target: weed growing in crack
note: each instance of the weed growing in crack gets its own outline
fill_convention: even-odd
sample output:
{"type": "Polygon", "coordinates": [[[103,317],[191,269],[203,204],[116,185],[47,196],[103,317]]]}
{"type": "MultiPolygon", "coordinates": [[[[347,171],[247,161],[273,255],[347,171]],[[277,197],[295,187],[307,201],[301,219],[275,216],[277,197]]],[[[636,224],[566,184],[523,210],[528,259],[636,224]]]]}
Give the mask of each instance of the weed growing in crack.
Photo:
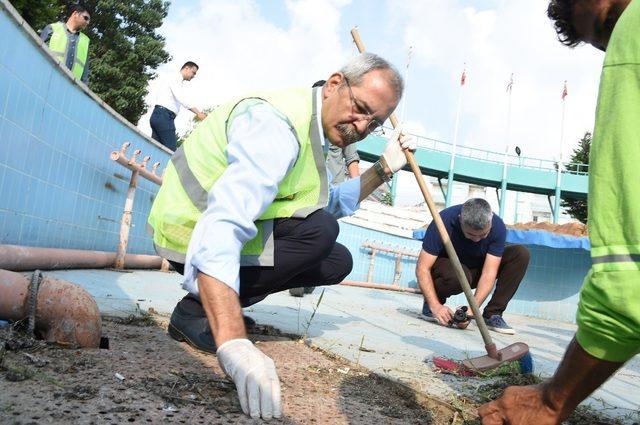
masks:
{"type": "Polygon", "coordinates": [[[311,325],[317,311],[322,301],[325,292],[324,288],[321,293],[315,306],[314,307],[311,315],[307,321],[305,325],[304,333],[302,339],[306,339],[308,335],[308,331],[311,325]]]}

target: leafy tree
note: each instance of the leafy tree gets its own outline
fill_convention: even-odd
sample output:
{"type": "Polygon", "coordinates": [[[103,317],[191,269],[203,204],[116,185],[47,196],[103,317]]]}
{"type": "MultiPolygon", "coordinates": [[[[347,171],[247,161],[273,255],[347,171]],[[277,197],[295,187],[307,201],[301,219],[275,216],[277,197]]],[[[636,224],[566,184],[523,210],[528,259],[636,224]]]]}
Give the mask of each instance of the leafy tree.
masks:
{"type": "MultiPolygon", "coordinates": [[[[132,0],[125,2],[114,0],[87,0],[82,3],[91,12],[91,22],[86,31],[90,39],[90,65],[89,88],[126,119],[135,124],[146,111],[144,99],[147,94],[148,81],[156,77],[154,70],[160,65],[171,58],[165,50],[165,39],[156,32],[167,15],[170,2],[162,0],[132,0]]],[[[40,31],[45,25],[55,21],[64,19],[67,6],[76,2],[68,0],[14,0],[13,5],[36,31],[40,31]]]]}
{"type": "MultiPolygon", "coordinates": [[[[588,172],[589,156],[592,135],[590,132],[586,132],[575,149],[574,149],[569,163],[564,165],[568,172],[588,172]]],[[[583,223],[587,224],[588,206],[587,199],[568,199],[562,201],[561,206],[566,209],[571,217],[578,220],[583,223]]]]}
{"type": "Polygon", "coordinates": [[[21,15],[26,22],[37,32],[38,32],[48,24],[59,20],[62,15],[64,15],[64,7],[58,0],[12,0],[11,2],[13,6],[21,15]]]}
{"type": "Polygon", "coordinates": [[[159,65],[168,61],[171,57],[164,49],[166,40],[156,32],[167,15],[169,2],[161,0],[136,0],[124,2],[116,0],[89,0],[84,3],[92,12],[91,28],[93,47],[90,51],[91,58],[90,88],[112,107],[132,123],[137,123],[139,119],[146,111],[144,99],[147,94],[148,81],[155,77],[154,71],[159,65]]]}

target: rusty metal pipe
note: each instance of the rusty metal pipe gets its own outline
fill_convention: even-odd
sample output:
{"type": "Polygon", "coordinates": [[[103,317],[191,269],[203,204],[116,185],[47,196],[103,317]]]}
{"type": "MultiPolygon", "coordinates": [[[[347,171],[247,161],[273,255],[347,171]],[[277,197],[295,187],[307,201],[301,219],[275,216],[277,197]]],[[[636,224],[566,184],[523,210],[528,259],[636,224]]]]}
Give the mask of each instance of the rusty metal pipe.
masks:
{"type": "MultiPolygon", "coordinates": [[[[110,252],[50,248],[28,247],[13,245],[0,245],[0,269],[16,271],[30,271],[38,269],[46,270],[94,268],[112,268],[115,262],[116,253],[110,252]]],[[[127,254],[124,259],[124,268],[131,269],[160,269],[162,265],[162,258],[158,256],[127,254]]]]}
{"type": "Polygon", "coordinates": [[[417,258],[419,256],[419,252],[407,250],[397,249],[390,248],[383,245],[379,245],[366,242],[361,245],[362,248],[367,248],[369,249],[387,253],[396,254],[409,257],[413,257],[417,258]]]}
{"type": "Polygon", "coordinates": [[[113,151],[110,155],[110,159],[118,163],[134,172],[139,172],[140,176],[156,184],[161,185],[162,183],[162,177],[157,175],[156,172],[160,164],[156,163],[152,166],[152,171],[146,170],[146,161],[141,164],[135,162],[137,155],[140,154],[140,150],[136,150],[131,159],[126,157],[126,150],[130,144],[128,143],[124,143],[120,151],[113,151]]]}
{"type": "MultiPolygon", "coordinates": [[[[48,277],[44,277],[41,282],[37,294],[35,317],[35,332],[46,341],[63,345],[96,348],[100,345],[102,324],[99,310],[97,304],[88,292],[79,286],[69,282],[48,277]]],[[[30,313],[29,298],[31,280],[22,274],[0,269],[0,318],[11,320],[22,320],[28,317],[30,313]]]]}
{"type": "Polygon", "coordinates": [[[393,286],[399,286],[399,282],[401,277],[401,271],[402,263],[401,265],[402,255],[397,254],[396,256],[395,265],[395,271],[394,275],[393,286]]]}
{"type": "MultiPolygon", "coordinates": [[[[124,267],[125,258],[132,218],[133,206],[137,184],[138,171],[132,171],[130,181],[125,202],[125,206],[121,220],[119,243],[115,261],[114,268],[119,269],[123,269],[124,267]]],[[[143,163],[143,168],[145,167],[150,157],[146,157],[143,163]]]]}
{"type": "Polygon", "coordinates": [[[340,283],[340,285],[359,287],[374,289],[379,289],[402,292],[421,294],[420,289],[404,287],[388,285],[389,284],[383,284],[368,282],[345,280],[340,283]]]}

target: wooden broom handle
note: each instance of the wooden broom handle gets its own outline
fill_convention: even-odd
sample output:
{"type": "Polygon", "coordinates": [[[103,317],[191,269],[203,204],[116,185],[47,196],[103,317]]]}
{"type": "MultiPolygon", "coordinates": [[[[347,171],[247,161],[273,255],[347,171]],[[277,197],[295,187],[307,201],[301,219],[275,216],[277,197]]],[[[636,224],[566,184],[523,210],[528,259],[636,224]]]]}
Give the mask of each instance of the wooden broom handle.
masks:
{"type": "MultiPolygon", "coordinates": [[[[494,344],[481,314],[477,303],[461,264],[453,246],[445,226],[437,210],[419,167],[412,152],[404,148],[404,152],[408,163],[414,175],[443,242],[443,244],[460,282],[466,297],[475,317],[488,353],[493,358],[498,355],[494,344]]],[[[360,53],[364,53],[366,51],[363,43],[359,35],[357,27],[351,29],[352,37],[360,53]]],[[[391,113],[389,120],[395,129],[399,124],[395,113],[391,113]]]]}

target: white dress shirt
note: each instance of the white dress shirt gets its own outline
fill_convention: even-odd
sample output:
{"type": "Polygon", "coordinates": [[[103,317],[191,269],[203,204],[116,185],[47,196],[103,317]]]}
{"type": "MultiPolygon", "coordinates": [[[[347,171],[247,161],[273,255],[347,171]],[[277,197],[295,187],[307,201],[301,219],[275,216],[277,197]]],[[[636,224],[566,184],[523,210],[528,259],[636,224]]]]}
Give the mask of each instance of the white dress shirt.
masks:
{"type": "Polygon", "coordinates": [[[155,105],[159,105],[172,111],[177,115],[181,106],[187,109],[191,109],[193,105],[188,98],[186,91],[185,81],[181,73],[179,72],[175,74],[166,75],[160,82],[159,87],[156,97],[155,105]]]}
{"type": "MultiPolygon", "coordinates": [[[[227,151],[228,166],[209,192],[207,208],[195,226],[189,245],[186,257],[183,289],[198,295],[197,276],[198,270],[224,283],[239,293],[240,254],[244,244],[258,235],[254,222],[276,198],[279,184],[294,166],[298,156],[299,146],[295,136],[285,118],[267,102],[254,103],[235,116],[229,126],[227,151]]],[[[360,192],[360,179],[356,178],[330,188],[328,205],[325,209],[337,218],[352,214],[357,209],[360,192]]],[[[316,90],[318,97],[322,90],[316,90]]]]}

